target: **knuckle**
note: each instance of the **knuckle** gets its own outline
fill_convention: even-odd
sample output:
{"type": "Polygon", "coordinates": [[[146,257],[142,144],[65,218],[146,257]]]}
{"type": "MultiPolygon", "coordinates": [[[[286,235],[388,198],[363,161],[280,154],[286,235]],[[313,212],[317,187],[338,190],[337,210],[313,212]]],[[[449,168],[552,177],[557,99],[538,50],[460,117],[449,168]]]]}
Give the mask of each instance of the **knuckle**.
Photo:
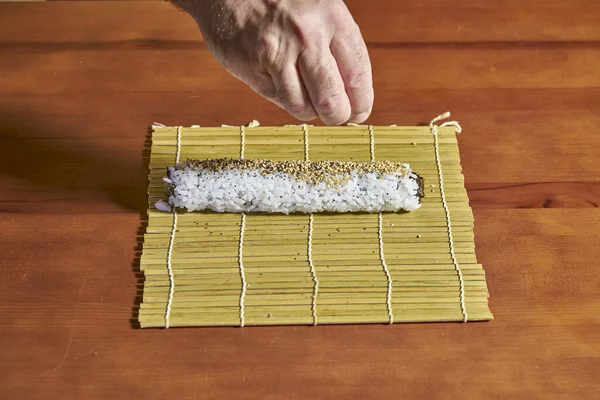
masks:
{"type": "Polygon", "coordinates": [[[344,30],[352,25],[356,25],[353,18],[344,2],[333,1],[328,3],[328,13],[326,18],[326,22],[332,26],[337,30],[344,30]]]}
{"type": "Polygon", "coordinates": [[[264,86],[260,86],[253,89],[258,93],[258,94],[266,99],[271,100],[277,100],[278,96],[277,91],[272,88],[271,88],[264,86]]]}
{"type": "Polygon", "coordinates": [[[336,32],[355,38],[362,38],[362,34],[359,25],[351,18],[343,23],[338,23],[336,26],[336,32]]]}
{"type": "Polygon", "coordinates": [[[277,102],[281,104],[289,113],[295,116],[304,116],[310,113],[311,109],[310,105],[303,101],[292,98],[292,92],[290,87],[284,84],[277,92],[276,96],[277,102]]]}
{"type": "Polygon", "coordinates": [[[310,24],[298,25],[297,22],[294,26],[294,33],[298,41],[299,47],[301,49],[311,49],[320,47],[325,40],[325,35],[320,28],[313,26],[310,24]]]}
{"type": "Polygon", "coordinates": [[[306,13],[293,13],[287,22],[287,26],[300,48],[320,46],[326,40],[328,25],[324,22],[320,16],[310,12],[306,13]]]}
{"type": "Polygon", "coordinates": [[[291,114],[300,116],[308,114],[310,112],[310,108],[307,103],[291,102],[288,101],[286,104],[286,108],[291,114]]]}
{"type": "Polygon", "coordinates": [[[258,52],[259,60],[263,63],[267,65],[277,65],[280,57],[280,43],[274,36],[269,34],[265,34],[258,38],[258,52]]]}
{"type": "Polygon", "coordinates": [[[362,70],[358,71],[354,71],[350,72],[347,78],[346,87],[348,91],[354,91],[352,92],[361,91],[365,91],[372,85],[372,81],[371,72],[368,70],[362,70]]]}
{"type": "Polygon", "coordinates": [[[341,104],[341,94],[336,93],[334,94],[327,95],[320,99],[317,104],[317,108],[322,112],[326,114],[331,114],[335,113],[341,104]]]}
{"type": "Polygon", "coordinates": [[[346,121],[350,118],[351,110],[345,106],[343,95],[340,93],[336,93],[325,96],[317,102],[316,108],[318,109],[319,113],[326,123],[333,125],[337,125],[346,121]]]}
{"type": "Polygon", "coordinates": [[[348,10],[343,1],[327,1],[327,5],[328,15],[331,17],[335,17],[346,20],[350,15],[348,10]]]}
{"type": "Polygon", "coordinates": [[[291,91],[288,85],[284,83],[284,84],[276,89],[276,99],[282,104],[287,106],[289,102],[290,96],[291,91]]]}

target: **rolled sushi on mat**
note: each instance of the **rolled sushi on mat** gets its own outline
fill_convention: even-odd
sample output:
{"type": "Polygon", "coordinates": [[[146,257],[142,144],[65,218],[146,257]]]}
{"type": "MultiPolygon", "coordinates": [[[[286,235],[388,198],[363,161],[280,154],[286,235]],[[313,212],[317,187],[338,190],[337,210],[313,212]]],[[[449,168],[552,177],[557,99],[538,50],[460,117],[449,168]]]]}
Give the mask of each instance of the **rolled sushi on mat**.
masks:
{"type": "Polygon", "coordinates": [[[328,212],[333,213],[356,212],[387,212],[410,211],[418,209],[424,192],[422,179],[405,164],[387,161],[368,162],[312,161],[275,161],[256,159],[212,159],[208,160],[187,160],[169,168],[165,178],[167,201],[156,202],[156,208],[163,211],[170,211],[174,208],[186,210],[190,212],[208,210],[219,212],[311,213],[328,212]]]}

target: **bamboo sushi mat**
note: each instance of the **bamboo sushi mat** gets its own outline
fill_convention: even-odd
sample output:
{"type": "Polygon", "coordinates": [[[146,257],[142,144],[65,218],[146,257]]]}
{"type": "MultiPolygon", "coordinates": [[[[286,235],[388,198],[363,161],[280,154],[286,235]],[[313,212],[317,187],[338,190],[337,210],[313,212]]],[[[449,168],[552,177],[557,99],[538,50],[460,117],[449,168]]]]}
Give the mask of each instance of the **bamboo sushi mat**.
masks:
{"type": "Polygon", "coordinates": [[[429,127],[371,126],[317,127],[307,125],[278,127],[153,127],[150,165],[148,221],[140,264],[144,275],[143,299],[138,316],[141,327],[221,326],[431,322],[438,321],[480,321],[493,319],[488,306],[488,293],[483,266],[476,261],[473,228],[473,216],[464,185],[455,126],[437,126],[432,123],[429,127]],[[297,159],[355,161],[387,160],[407,163],[425,180],[425,196],[420,209],[407,213],[357,214],[235,214],[204,212],[160,212],[153,205],[165,197],[162,179],[168,166],[187,159],[223,158],[260,158],[278,161],[297,159]]]}

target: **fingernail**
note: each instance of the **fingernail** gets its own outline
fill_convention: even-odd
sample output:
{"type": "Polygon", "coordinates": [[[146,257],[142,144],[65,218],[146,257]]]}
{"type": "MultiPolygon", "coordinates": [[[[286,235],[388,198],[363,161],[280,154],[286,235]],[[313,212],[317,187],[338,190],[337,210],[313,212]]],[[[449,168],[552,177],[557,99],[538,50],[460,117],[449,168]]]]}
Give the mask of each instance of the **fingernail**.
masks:
{"type": "Polygon", "coordinates": [[[368,119],[369,115],[370,117],[370,112],[365,112],[351,118],[351,122],[356,123],[361,123],[368,119]]]}

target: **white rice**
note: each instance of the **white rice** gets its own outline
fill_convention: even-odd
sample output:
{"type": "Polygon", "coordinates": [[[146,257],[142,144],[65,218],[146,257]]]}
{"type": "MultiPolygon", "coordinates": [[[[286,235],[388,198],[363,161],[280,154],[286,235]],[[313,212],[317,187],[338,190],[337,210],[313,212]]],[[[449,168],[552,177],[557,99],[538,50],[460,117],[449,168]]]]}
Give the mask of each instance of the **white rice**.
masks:
{"type": "Polygon", "coordinates": [[[168,177],[163,178],[167,185],[167,191],[170,195],[167,202],[161,201],[155,204],[158,210],[171,211],[172,207],[194,211],[210,210],[218,212],[239,212],[294,213],[307,213],[330,212],[336,213],[353,212],[385,212],[412,211],[421,207],[416,176],[409,172],[405,174],[385,174],[352,172],[348,181],[344,184],[331,187],[324,183],[312,184],[297,180],[294,176],[281,172],[263,175],[257,170],[228,169],[216,172],[187,167],[180,169],[169,167],[168,177]]]}

